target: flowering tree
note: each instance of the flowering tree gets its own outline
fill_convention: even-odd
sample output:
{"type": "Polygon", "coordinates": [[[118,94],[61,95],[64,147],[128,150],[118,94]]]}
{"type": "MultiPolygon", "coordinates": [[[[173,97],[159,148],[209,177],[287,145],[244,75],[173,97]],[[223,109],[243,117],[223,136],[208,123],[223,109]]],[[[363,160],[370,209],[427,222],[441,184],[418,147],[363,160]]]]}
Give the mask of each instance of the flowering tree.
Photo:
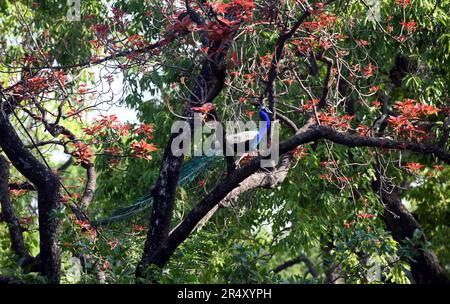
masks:
{"type": "Polygon", "coordinates": [[[448,282],[447,270],[439,264],[438,258],[448,263],[450,256],[445,236],[448,231],[448,181],[449,94],[447,84],[449,73],[448,1],[380,1],[379,9],[362,0],[317,2],[304,0],[268,1],[239,0],[225,1],[109,1],[108,5],[82,0],[82,21],[68,21],[60,8],[66,1],[35,1],[5,1],[0,10],[3,49],[1,64],[0,135],[0,195],[3,225],[0,234],[9,237],[10,251],[0,262],[12,269],[2,279],[36,280],[42,278],[52,283],[81,281],[236,282],[341,282],[448,282]],[[261,156],[249,157],[237,165],[232,155],[185,187],[177,185],[180,169],[187,156],[174,154],[170,147],[180,133],[171,133],[171,122],[182,119],[193,125],[195,112],[203,113],[201,122],[256,119],[255,105],[265,105],[271,112],[271,121],[280,121],[280,161],[272,169],[261,168],[261,156]],[[154,201],[151,211],[109,226],[97,226],[95,221],[150,191],[154,201]],[[136,111],[140,122],[123,122],[119,114],[108,113],[108,107],[124,104],[136,111]],[[70,275],[72,267],[80,267],[83,275],[75,277],[70,275]],[[381,275],[373,278],[366,272],[377,267],[381,275]],[[53,159],[57,153],[65,155],[63,165],[53,159]],[[300,263],[300,269],[288,268],[300,263]]]}

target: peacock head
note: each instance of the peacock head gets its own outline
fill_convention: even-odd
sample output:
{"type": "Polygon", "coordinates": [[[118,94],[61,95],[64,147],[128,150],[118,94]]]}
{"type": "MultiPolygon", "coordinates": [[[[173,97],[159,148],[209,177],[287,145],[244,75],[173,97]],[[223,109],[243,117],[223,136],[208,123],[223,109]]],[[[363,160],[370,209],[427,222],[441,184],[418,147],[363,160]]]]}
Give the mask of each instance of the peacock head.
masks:
{"type": "Polygon", "coordinates": [[[259,108],[259,114],[261,119],[266,121],[267,120],[269,119],[269,114],[273,114],[272,113],[268,108],[263,105],[261,105],[257,108],[259,108]]]}

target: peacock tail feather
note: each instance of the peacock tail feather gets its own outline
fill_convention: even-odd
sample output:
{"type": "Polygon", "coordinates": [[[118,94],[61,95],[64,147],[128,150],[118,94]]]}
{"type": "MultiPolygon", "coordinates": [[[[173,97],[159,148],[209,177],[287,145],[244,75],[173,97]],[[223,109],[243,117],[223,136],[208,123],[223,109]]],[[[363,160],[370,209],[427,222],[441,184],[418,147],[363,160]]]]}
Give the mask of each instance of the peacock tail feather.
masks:
{"type": "MultiPolygon", "coordinates": [[[[139,213],[152,207],[153,203],[153,198],[151,192],[142,197],[138,199],[132,204],[128,206],[122,207],[115,210],[109,217],[105,218],[92,222],[92,225],[96,226],[107,225],[115,222],[120,221],[133,216],[139,213]]],[[[177,185],[179,186],[183,186],[195,180],[211,163],[215,158],[214,156],[209,156],[204,155],[192,158],[183,165],[181,169],[177,185]]]]}

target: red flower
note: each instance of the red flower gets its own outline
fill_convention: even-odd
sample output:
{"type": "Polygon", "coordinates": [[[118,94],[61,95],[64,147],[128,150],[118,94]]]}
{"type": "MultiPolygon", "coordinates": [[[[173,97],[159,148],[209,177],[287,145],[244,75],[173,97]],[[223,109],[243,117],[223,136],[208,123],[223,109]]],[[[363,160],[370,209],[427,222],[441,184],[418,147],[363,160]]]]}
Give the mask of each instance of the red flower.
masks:
{"type": "Polygon", "coordinates": [[[320,163],[321,166],[325,168],[330,166],[330,165],[334,167],[337,167],[338,164],[337,161],[324,161],[320,163]]]}
{"type": "Polygon", "coordinates": [[[356,222],[352,221],[347,223],[345,222],[344,221],[343,225],[345,228],[349,228],[356,222]]]}
{"type": "Polygon", "coordinates": [[[81,220],[75,220],[75,223],[83,229],[89,229],[91,226],[89,222],[81,220]]]}
{"type": "Polygon", "coordinates": [[[375,217],[375,215],[373,214],[363,213],[359,213],[361,214],[357,214],[357,217],[361,219],[371,219],[375,217]]]}
{"type": "Polygon", "coordinates": [[[139,225],[133,225],[133,231],[137,232],[141,232],[147,229],[143,226],[139,225]]]}
{"type": "Polygon", "coordinates": [[[187,16],[185,16],[182,20],[176,19],[172,25],[171,25],[170,29],[176,32],[192,31],[194,29],[194,25],[189,15],[187,16]]]}
{"type": "Polygon", "coordinates": [[[363,75],[366,77],[369,77],[373,75],[373,71],[379,68],[375,66],[373,66],[373,65],[369,63],[364,69],[363,71],[363,75]]]}
{"type": "Polygon", "coordinates": [[[437,171],[442,171],[444,167],[441,165],[434,165],[434,169],[437,171]]]}
{"type": "Polygon", "coordinates": [[[251,119],[253,117],[256,112],[257,111],[245,110],[246,115],[250,117],[251,119]]]}
{"type": "Polygon", "coordinates": [[[134,142],[131,146],[131,148],[134,152],[134,157],[141,158],[148,160],[152,159],[152,158],[149,154],[152,152],[157,151],[158,149],[154,144],[150,144],[145,141],[146,140],[140,140],[142,141],[134,142]]]}
{"type": "Polygon", "coordinates": [[[125,14],[126,13],[122,10],[118,8],[113,7],[112,10],[112,14],[113,12],[114,17],[118,19],[123,17],[125,14]]]}
{"type": "Polygon", "coordinates": [[[341,176],[337,178],[338,180],[345,183],[350,181],[351,179],[351,177],[350,177],[341,176]]]}
{"type": "Polygon", "coordinates": [[[112,250],[113,250],[117,247],[119,243],[118,240],[113,240],[115,241],[110,241],[106,243],[110,246],[111,251],[112,250]]]}
{"type": "Polygon", "coordinates": [[[269,67],[271,65],[273,54],[271,53],[266,54],[265,56],[261,56],[260,58],[261,62],[261,65],[264,67],[269,67]]]}
{"type": "Polygon", "coordinates": [[[127,130],[129,130],[131,126],[120,124],[116,115],[112,115],[106,116],[101,114],[99,119],[98,117],[95,121],[96,124],[90,127],[83,128],[83,131],[88,135],[95,135],[100,132],[103,128],[109,128],[115,130],[119,130],[120,135],[124,135],[125,133],[127,136],[127,130]]]}
{"type": "Polygon", "coordinates": [[[106,148],[104,151],[109,154],[114,155],[120,155],[121,150],[119,149],[121,148],[115,147],[108,147],[110,148],[106,148]]]}
{"type": "Polygon", "coordinates": [[[291,84],[295,81],[294,80],[289,78],[290,79],[284,79],[281,81],[288,84],[289,85],[293,85],[291,84]]]}
{"type": "Polygon", "coordinates": [[[130,128],[131,130],[131,125],[127,124],[118,124],[114,126],[111,127],[116,130],[117,130],[120,136],[128,136],[129,134],[130,128]]]}
{"type": "Polygon", "coordinates": [[[410,4],[411,0],[396,0],[396,2],[395,0],[396,4],[404,8],[408,7],[410,4]]]}
{"type": "Polygon", "coordinates": [[[369,44],[369,42],[365,40],[356,40],[356,44],[359,46],[368,46],[369,44]]]}
{"type": "Polygon", "coordinates": [[[370,92],[376,92],[381,89],[380,88],[379,86],[371,86],[369,89],[370,92]]]}
{"type": "Polygon", "coordinates": [[[401,22],[399,23],[403,26],[401,27],[407,28],[405,29],[411,32],[416,31],[417,29],[417,23],[414,21],[410,21],[408,22],[401,22]]]}
{"type": "Polygon", "coordinates": [[[90,135],[92,136],[97,134],[103,127],[104,126],[97,125],[95,126],[88,127],[81,129],[86,133],[84,134],[90,135]]]}
{"type": "Polygon", "coordinates": [[[232,52],[231,57],[231,61],[232,61],[234,65],[238,65],[238,61],[236,52],[232,52]]]}
{"type": "Polygon", "coordinates": [[[91,148],[86,144],[82,142],[76,142],[75,144],[74,142],[75,150],[70,154],[76,158],[75,164],[79,164],[88,165],[92,163],[92,161],[91,157],[93,156],[91,148]]]}
{"type": "Polygon", "coordinates": [[[330,174],[321,174],[319,177],[322,179],[330,181],[332,180],[332,178],[330,174]]]}
{"type": "Polygon", "coordinates": [[[297,146],[293,152],[294,157],[298,159],[300,159],[309,154],[306,151],[309,149],[299,146],[298,147],[297,146]]]}
{"type": "Polygon", "coordinates": [[[319,102],[319,100],[317,99],[313,99],[311,100],[307,100],[305,104],[301,107],[305,110],[308,111],[314,110],[313,109],[319,102]]]}
{"type": "Polygon", "coordinates": [[[92,28],[99,36],[106,36],[108,34],[109,30],[109,26],[106,24],[94,24],[93,23],[92,28]]]}
{"type": "Polygon", "coordinates": [[[28,191],[24,189],[10,189],[9,191],[10,195],[17,197],[19,197],[26,193],[28,191]]]}
{"type": "Polygon", "coordinates": [[[419,163],[409,162],[405,165],[404,166],[405,168],[412,172],[418,171],[424,168],[425,166],[419,163]]]}
{"type": "Polygon", "coordinates": [[[388,120],[389,123],[393,125],[395,131],[397,132],[401,131],[404,127],[409,125],[411,124],[408,119],[408,118],[401,115],[396,117],[392,116],[389,116],[387,120],[388,120]]]}
{"type": "Polygon", "coordinates": [[[206,113],[210,112],[215,109],[215,105],[214,105],[211,103],[206,103],[199,107],[192,107],[192,110],[197,112],[206,113]]]}
{"type": "Polygon", "coordinates": [[[151,134],[155,131],[153,125],[149,124],[142,123],[136,130],[136,133],[145,135],[146,137],[150,139],[154,138],[153,134],[151,134]]]}
{"type": "Polygon", "coordinates": [[[372,101],[371,104],[373,107],[377,108],[377,109],[381,107],[382,103],[380,101],[376,100],[374,101],[372,101]]]}
{"type": "Polygon", "coordinates": [[[361,136],[367,136],[370,129],[369,127],[361,124],[359,124],[356,130],[357,130],[358,134],[361,136]]]}
{"type": "Polygon", "coordinates": [[[198,181],[198,186],[201,187],[205,187],[206,183],[206,180],[202,179],[198,181]]]}

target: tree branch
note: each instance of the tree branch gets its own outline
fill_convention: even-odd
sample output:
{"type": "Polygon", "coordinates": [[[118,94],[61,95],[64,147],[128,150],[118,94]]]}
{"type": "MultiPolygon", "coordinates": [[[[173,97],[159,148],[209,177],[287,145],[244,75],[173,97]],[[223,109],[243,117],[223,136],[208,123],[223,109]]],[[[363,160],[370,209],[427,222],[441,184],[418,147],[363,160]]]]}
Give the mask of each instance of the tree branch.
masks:
{"type": "MultiPolygon", "coordinates": [[[[235,189],[243,185],[241,189],[236,191],[236,195],[250,188],[244,181],[260,169],[261,156],[251,160],[248,165],[234,171],[224,179],[196,205],[193,208],[182,222],[172,231],[164,244],[154,253],[154,257],[160,268],[164,265],[178,246],[182,243],[205,217],[212,210],[230,194],[235,189]]],[[[425,154],[433,154],[450,164],[450,153],[435,146],[427,146],[422,144],[402,142],[384,138],[363,137],[339,132],[330,127],[316,125],[306,128],[302,128],[302,132],[280,143],[280,154],[285,154],[300,145],[321,139],[325,139],[350,147],[374,147],[392,149],[408,150],[414,152],[425,154]]],[[[248,184],[260,182],[260,178],[248,180],[248,184]]]]}
{"type": "MultiPolygon", "coordinates": [[[[421,241],[425,244],[427,240],[420,225],[410,212],[404,206],[401,200],[398,188],[384,178],[378,165],[376,165],[377,178],[372,184],[373,191],[379,196],[385,208],[384,209],[383,219],[387,228],[392,234],[393,238],[400,243],[407,238],[412,239],[416,231],[422,232],[421,241]]],[[[450,284],[450,280],[445,271],[439,263],[438,258],[432,250],[422,248],[422,244],[417,244],[415,250],[417,255],[412,259],[407,260],[411,267],[411,272],[416,282],[420,284],[429,284],[433,283],[446,284],[450,284]]]]}
{"type": "MultiPolygon", "coordinates": [[[[146,270],[149,265],[153,264],[161,267],[165,262],[162,263],[157,254],[158,250],[163,247],[168,237],[172,216],[179,173],[183,160],[183,155],[179,156],[175,156],[172,151],[172,144],[175,138],[179,136],[179,132],[171,135],[164,152],[163,161],[160,170],[159,176],[155,186],[152,191],[153,197],[153,207],[146,241],[144,247],[144,252],[141,260],[136,269],[136,277],[145,277],[149,275],[146,270]]],[[[202,104],[213,101],[223,88],[226,74],[226,56],[232,41],[216,41],[209,49],[201,70],[196,82],[190,101],[190,105],[185,111],[184,116],[188,117],[191,128],[193,125],[193,119],[194,113],[191,108],[194,105],[202,104]]]]}
{"type": "Polygon", "coordinates": [[[314,265],[310,259],[305,255],[304,254],[300,254],[299,256],[293,259],[289,260],[273,269],[272,271],[276,273],[278,273],[296,264],[304,262],[307,267],[310,274],[316,279],[320,276],[319,275],[314,265]]]}
{"type": "Polygon", "coordinates": [[[59,221],[53,214],[60,208],[60,195],[59,191],[60,183],[58,177],[48,168],[38,161],[24,145],[15,131],[3,109],[4,101],[0,99],[0,146],[16,169],[32,183],[36,187],[38,194],[39,227],[40,243],[40,270],[43,276],[47,277],[51,283],[58,283],[60,278],[60,249],[58,243],[57,236],[59,221]]]}

